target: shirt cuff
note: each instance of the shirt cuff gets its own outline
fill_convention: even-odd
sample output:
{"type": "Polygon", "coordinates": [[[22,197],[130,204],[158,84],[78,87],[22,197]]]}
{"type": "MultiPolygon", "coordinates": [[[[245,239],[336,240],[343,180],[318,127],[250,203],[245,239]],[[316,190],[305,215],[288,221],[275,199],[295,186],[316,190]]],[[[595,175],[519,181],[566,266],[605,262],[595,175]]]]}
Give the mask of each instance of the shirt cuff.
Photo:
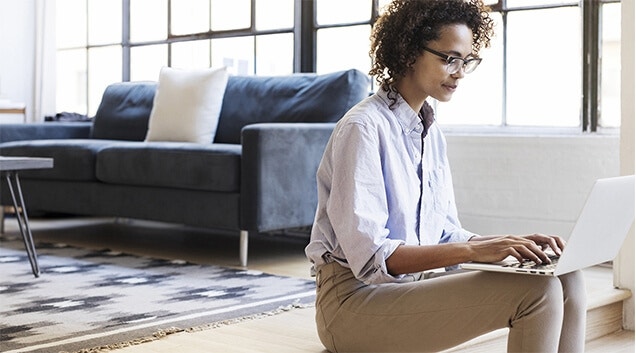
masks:
{"type": "Polygon", "coordinates": [[[365,267],[365,271],[360,272],[365,274],[357,278],[367,284],[391,283],[400,282],[404,275],[393,276],[389,274],[386,265],[386,259],[391,256],[398,246],[405,244],[405,242],[401,240],[387,239],[379,249],[375,252],[374,256],[365,267]]]}

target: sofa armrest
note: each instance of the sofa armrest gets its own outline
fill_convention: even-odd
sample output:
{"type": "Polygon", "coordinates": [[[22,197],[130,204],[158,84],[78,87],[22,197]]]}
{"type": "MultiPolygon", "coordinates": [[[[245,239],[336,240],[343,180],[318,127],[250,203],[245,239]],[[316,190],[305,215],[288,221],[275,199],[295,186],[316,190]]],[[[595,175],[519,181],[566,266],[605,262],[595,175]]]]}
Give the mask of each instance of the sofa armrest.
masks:
{"type": "Polygon", "coordinates": [[[241,206],[240,223],[241,229],[251,231],[267,231],[312,225],[317,202],[316,172],[325,148],[336,123],[263,123],[249,125],[242,129],[241,194],[241,206]]]}
{"type": "Polygon", "coordinates": [[[16,124],[4,124],[0,125],[0,143],[15,141],[28,140],[55,139],[76,139],[89,138],[91,129],[92,123],[88,122],[56,123],[47,122],[45,123],[16,124]]]}

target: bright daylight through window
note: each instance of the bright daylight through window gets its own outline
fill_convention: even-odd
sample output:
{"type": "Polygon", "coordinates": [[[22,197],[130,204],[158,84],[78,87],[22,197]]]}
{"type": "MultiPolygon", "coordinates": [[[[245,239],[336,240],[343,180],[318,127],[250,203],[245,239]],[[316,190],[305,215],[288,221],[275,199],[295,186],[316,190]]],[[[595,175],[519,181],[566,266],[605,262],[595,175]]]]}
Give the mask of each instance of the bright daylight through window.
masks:
{"type": "MultiPolygon", "coordinates": [[[[233,75],[283,75],[299,72],[325,73],[352,68],[367,72],[372,64],[368,55],[371,26],[376,15],[390,0],[121,0],[57,0],[57,77],[68,78],[57,82],[57,110],[94,115],[103,91],[108,84],[120,81],[157,80],[160,67],[198,68],[227,66],[233,75]]],[[[590,126],[613,128],[620,126],[620,0],[485,0],[491,6],[496,24],[496,34],[490,47],[479,53],[483,60],[477,70],[461,81],[452,102],[436,105],[440,123],[449,127],[544,127],[594,131],[590,126]],[[582,59],[592,54],[599,58],[588,62],[582,59]],[[584,43],[600,43],[596,49],[584,43]]]]}

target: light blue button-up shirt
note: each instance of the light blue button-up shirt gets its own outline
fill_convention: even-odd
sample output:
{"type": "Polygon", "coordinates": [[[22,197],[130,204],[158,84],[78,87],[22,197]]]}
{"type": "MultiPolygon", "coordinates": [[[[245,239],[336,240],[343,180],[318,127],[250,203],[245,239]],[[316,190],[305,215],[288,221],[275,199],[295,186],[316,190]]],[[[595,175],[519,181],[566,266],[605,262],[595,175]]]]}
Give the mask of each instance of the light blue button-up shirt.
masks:
{"type": "MultiPolygon", "coordinates": [[[[449,165],[446,153],[446,141],[437,123],[433,123],[428,129],[426,137],[422,140],[423,124],[417,113],[396,93],[390,93],[391,97],[396,99],[394,105],[385,91],[382,89],[353,108],[338,122],[327,145],[317,173],[318,204],[310,242],[306,249],[306,255],[313,264],[314,270],[326,262],[335,261],[351,269],[358,279],[368,284],[403,281],[405,276],[393,276],[388,273],[385,261],[400,244],[421,245],[466,241],[476,235],[463,229],[458,219],[449,165]]],[[[430,108],[426,104],[421,113],[425,114],[430,108]]]]}

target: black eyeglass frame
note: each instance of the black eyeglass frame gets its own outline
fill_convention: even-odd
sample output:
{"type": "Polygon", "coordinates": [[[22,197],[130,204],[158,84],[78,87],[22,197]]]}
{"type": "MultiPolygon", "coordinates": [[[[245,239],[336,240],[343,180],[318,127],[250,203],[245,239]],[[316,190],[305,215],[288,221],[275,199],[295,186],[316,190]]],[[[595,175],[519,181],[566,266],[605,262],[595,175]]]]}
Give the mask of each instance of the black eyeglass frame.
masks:
{"type": "Polygon", "coordinates": [[[429,52],[445,60],[446,64],[450,66],[451,63],[455,60],[461,60],[463,63],[457,71],[453,72],[447,71],[451,74],[457,73],[462,68],[466,74],[473,72],[477,68],[481,62],[483,58],[474,57],[467,59],[462,58],[448,55],[429,48],[427,47],[423,47],[424,50],[429,52]],[[466,71],[466,66],[472,62],[476,62],[473,67],[470,71],[466,71]]]}

